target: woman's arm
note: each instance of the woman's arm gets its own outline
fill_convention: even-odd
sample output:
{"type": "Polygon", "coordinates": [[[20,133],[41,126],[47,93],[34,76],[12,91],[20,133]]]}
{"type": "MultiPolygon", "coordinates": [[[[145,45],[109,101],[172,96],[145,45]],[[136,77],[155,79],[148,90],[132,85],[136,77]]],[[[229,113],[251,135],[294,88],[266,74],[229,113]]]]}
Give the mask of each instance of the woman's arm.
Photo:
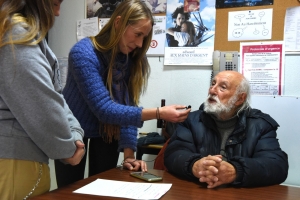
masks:
{"type": "Polygon", "coordinates": [[[191,109],[186,109],[186,106],[180,105],[169,105],[171,106],[166,106],[162,107],[143,109],[142,112],[142,120],[145,121],[153,119],[161,119],[165,120],[169,122],[174,122],[172,123],[180,122],[184,121],[187,117],[191,109]]]}
{"type": "MultiPolygon", "coordinates": [[[[118,124],[122,126],[132,125],[137,127],[141,127],[144,121],[158,118],[157,112],[157,108],[144,109],[140,107],[131,106],[119,104],[113,101],[100,74],[103,73],[104,68],[103,63],[100,63],[89,38],[86,38],[75,45],[72,49],[69,55],[69,69],[76,82],[81,94],[92,111],[101,122],[113,124],[118,124]]],[[[190,109],[181,111],[186,106],[175,105],[171,106],[166,106],[159,109],[160,120],[162,119],[173,122],[179,122],[184,120],[187,116],[190,109]]]]}

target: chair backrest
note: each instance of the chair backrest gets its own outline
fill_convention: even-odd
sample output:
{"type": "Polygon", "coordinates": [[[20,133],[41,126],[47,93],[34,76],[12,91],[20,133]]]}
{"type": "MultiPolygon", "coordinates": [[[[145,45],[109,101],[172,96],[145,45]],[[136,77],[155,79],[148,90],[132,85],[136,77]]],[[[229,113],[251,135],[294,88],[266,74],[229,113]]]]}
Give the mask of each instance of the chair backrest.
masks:
{"type": "Polygon", "coordinates": [[[164,165],[164,152],[167,146],[170,139],[168,139],[165,143],[160,151],[157,156],[154,162],[154,164],[153,168],[159,170],[167,170],[165,166],[164,165]]]}
{"type": "Polygon", "coordinates": [[[163,170],[167,170],[164,165],[164,153],[170,139],[172,135],[175,131],[177,127],[177,123],[165,122],[165,126],[162,130],[162,135],[163,135],[165,139],[165,143],[160,151],[157,156],[154,162],[154,169],[163,170]]]}

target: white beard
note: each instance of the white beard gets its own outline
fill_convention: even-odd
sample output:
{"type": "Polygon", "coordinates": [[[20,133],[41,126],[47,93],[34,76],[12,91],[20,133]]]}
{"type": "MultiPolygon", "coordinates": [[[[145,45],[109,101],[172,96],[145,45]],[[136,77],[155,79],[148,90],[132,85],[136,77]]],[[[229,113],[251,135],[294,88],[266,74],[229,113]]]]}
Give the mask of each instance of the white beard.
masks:
{"type": "Polygon", "coordinates": [[[207,114],[208,113],[212,114],[218,117],[219,116],[223,114],[225,114],[231,112],[233,108],[234,110],[234,105],[237,100],[238,95],[237,94],[233,96],[232,96],[226,104],[221,103],[218,97],[219,96],[215,96],[209,95],[207,99],[204,103],[204,110],[207,114]],[[211,98],[215,100],[217,102],[211,103],[209,103],[208,99],[211,98]]]}

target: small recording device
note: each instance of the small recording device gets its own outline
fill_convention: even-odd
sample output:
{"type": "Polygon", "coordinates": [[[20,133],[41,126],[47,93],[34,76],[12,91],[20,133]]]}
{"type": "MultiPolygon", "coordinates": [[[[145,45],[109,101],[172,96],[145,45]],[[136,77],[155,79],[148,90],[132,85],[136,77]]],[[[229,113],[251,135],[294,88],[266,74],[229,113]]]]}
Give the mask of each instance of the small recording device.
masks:
{"type": "Polygon", "coordinates": [[[191,107],[191,105],[190,105],[186,107],[186,109],[190,109],[191,107]]]}
{"type": "Polygon", "coordinates": [[[152,182],[159,181],[163,180],[161,179],[163,178],[154,174],[148,173],[150,172],[131,172],[130,175],[137,178],[141,179],[145,181],[152,182]]]}

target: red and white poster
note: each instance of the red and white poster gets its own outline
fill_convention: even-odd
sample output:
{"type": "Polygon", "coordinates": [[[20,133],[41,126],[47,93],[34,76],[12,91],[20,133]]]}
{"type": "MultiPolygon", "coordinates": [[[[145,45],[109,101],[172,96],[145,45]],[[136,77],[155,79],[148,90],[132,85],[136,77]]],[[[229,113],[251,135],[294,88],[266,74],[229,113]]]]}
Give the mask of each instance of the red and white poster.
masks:
{"type": "Polygon", "coordinates": [[[153,34],[151,43],[149,48],[147,52],[147,56],[164,56],[164,49],[165,39],[166,31],[165,33],[166,27],[166,16],[153,16],[154,18],[155,24],[153,27],[153,34]]]}
{"type": "Polygon", "coordinates": [[[251,94],[256,95],[283,95],[284,71],[284,46],[283,41],[273,41],[271,42],[261,42],[241,43],[240,46],[240,67],[241,73],[246,77],[250,84],[251,90],[251,94]]]}

